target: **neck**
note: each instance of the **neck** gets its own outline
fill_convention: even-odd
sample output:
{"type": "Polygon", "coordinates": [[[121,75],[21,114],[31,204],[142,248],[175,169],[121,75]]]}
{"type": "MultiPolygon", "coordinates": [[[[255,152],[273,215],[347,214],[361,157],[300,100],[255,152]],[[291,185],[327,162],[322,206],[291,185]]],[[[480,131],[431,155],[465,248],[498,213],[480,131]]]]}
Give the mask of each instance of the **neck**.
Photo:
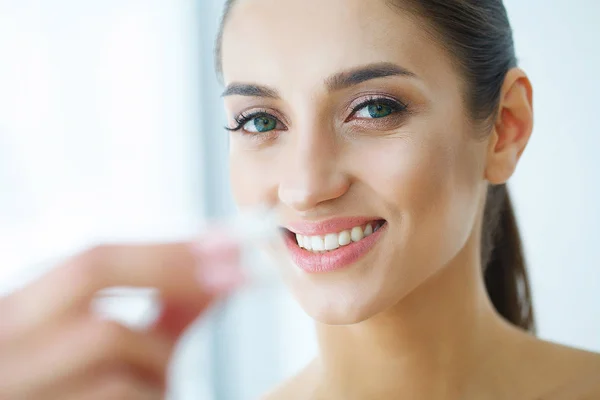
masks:
{"type": "Polygon", "coordinates": [[[351,326],[332,326],[317,324],[317,330],[320,349],[319,364],[327,391],[332,398],[399,398],[427,398],[446,399],[457,398],[468,391],[477,370],[481,365],[490,364],[482,357],[490,358],[498,346],[500,326],[504,326],[487,297],[482,280],[478,246],[467,245],[459,255],[446,267],[390,309],[366,321],[351,326]]]}

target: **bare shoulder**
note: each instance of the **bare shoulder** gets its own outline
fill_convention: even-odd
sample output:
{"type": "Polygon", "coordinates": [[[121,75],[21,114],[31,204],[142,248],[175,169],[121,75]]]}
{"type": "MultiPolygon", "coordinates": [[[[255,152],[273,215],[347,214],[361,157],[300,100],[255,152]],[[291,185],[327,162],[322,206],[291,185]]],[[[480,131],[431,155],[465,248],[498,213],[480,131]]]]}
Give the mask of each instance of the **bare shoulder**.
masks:
{"type": "Polygon", "coordinates": [[[563,385],[558,387],[555,394],[547,397],[552,400],[572,399],[585,400],[596,400],[600,399],[600,354],[585,351],[566,347],[561,350],[564,354],[563,363],[568,370],[564,372],[565,379],[563,385]]]}
{"type": "Polygon", "coordinates": [[[548,391],[543,393],[543,395],[538,399],[543,400],[596,400],[600,399],[600,368],[593,368],[579,371],[579,376],[571,378],[559,385],[555,385],[548,391]]]}
{"type": "Polygon", "coordinates": [[[286,381],[262,397],[261,400],[321,400],[317,393],[318,381],[315,372],[315,363],[313,362],[306,367],[294,377],[286,381]]]}
{"type": "Polygon", "coordinates": [[[538,356],[536,363],[539,367],[539,372],[535,375],[539,383],[537,399],[544,400],[600,400],[600,354],[544,341],[538,341],[536,352],[538,356]]]}

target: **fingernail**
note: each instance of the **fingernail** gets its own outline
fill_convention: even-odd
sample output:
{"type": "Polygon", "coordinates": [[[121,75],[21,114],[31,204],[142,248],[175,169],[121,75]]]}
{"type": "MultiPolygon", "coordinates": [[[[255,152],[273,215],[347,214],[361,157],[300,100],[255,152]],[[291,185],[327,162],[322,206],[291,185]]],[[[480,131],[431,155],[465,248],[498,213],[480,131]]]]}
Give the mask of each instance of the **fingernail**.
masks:
{"type": "Polygon", "coordinates": [[[222,264],[206,265],[199,267],[197,277],[202,288],[208,293],[213,295],[227,293],[240,286],[246,281],[245,277],[239,265],[232,263],[220,263],[222,264]]]}

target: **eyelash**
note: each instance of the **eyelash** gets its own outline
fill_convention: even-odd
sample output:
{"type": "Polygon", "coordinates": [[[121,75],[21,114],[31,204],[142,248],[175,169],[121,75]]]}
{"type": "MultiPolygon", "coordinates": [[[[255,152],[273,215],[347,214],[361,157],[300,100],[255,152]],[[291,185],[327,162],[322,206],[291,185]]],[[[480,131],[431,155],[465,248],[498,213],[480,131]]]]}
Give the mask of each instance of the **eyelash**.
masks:
{"type": "MultiPolygon", "coordinates": [[[[405,112],[408,108],[408,105],[400,101],[385,97],[378,96],[373,96],[353,107],[350,116],[346,119],[346,123],[360,110],[372,104],[379,104],[387,106],[392,109],[392,114],[405,112]]],[[[242,113],[235,118],[236,124],[235,128],[225,127],[226,130],[233,132],[241,130],[245,124],[254,119],[262,117],[274,118],[279,124],[280,120],[276,117],[263,110],[259,111],[246,114],[242,113]]]]}
{"type": "Polygon", "coordinates": [[[367,106],[375,104],[379,104],[387,106],[392,109],[392,114],[400,112],[404,112],[408,109],[408,105],[400,101],[396,100],[386,97],[377,96],[373,96],[367,98],[367,99],[354,107],[350,115],[346,121],[349,121],[353,115],[354,115],[360,110],[367,106]]]}
{"type": "Polygon", "coordinates": [[[266,117],[275,119],[278,122],[280,122],[278,118],[272,115],[265,111],[257,111],[259,112],[254,112],[246,114],[242,113],[235,118],[237,126],[233,128],[225,127],[226,130],[233,132],[241,130],[247,122],[260,117],[266,117]]]}

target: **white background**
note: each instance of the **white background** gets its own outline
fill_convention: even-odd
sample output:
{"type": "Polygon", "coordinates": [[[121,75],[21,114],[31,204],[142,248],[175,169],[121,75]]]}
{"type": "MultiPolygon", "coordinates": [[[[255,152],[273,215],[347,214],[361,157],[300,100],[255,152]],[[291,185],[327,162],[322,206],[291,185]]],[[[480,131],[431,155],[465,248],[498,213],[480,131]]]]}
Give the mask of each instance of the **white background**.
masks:
{"type": "MultiPolygon", "coordinates": [[[[189,233],[202,215],[222,215],[232,210],[225,166],[227,148],[224,121],[213,70],[212,44],[222,0],[103,0],[0,0],[0,288],[15,284],[12,273],[30,263],[102,239],[173,238],[189,233]]],[[[521,66],[529,72],[535,89],[536,126],[533,137],[511,186],[527,254],[540,337],[600,352],[600,188],[599,128],[600,60],[600,4],[594,1],[507,0],[521,66]]],[[[177,387],[174,399],[251,399],[301,367],[316,351],[310,321],[282,288],[248,290],[235,298],[224,312],[215,312],[192,331],[183,346],[174,375],[177,387]]]]}
{"type": "MultiPolygon", "coordinates": [[[[203,147],[200,132],[200,28],[202,15],[199,2],[194,0],[0,0],[0,287],[8,288],[23,281],[13,278],[15,269],[59,256],[98,241],[173,239],[195,232],[195,225],[204,211],[203,147]]],[[[211,399],[211,364],[209,320],[193,329],[182,343],[173,372],[175,400],[211,399]]]]}

